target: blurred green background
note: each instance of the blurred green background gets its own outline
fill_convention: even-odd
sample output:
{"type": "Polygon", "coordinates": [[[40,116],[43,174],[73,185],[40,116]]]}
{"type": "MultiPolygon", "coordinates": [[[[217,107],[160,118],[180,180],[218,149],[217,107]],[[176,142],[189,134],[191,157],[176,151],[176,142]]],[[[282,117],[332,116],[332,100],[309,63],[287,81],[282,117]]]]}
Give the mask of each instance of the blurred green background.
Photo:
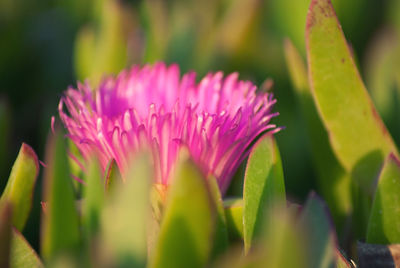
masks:
{"type": "MultiPolygon", "coordinates": [[[[115,73],[136,63],[140,64],[158,61],[175,62],[179,64],[182,72],[196,70],[199,78],[210,71],[222,70],[226,73],[238,71],[241,79],[250,79],[263,90],[272,90],[278,100],[275,110],[280,112],[280,116],[274,119],[274,123],[287,128],[276,135],[281,152],[288,196],[295,201],[303,201],[311,189],[317,190],[310,154],[310,148],[303,118],[293,91],[284,57],[283,44],[285,38],[290,38],[305,58],[304,28],[309,0],[232,0],[174,1],[152,0],[144,1],[82,0],[0,0],[0,190],[4,187],[12,164],[23,141],[30,144],[42,160],[47,135],[50,129],[50,117],[57,114],[57,105],[63,91],[69,86],[75,86],[77,80],[83,81],[87,78],[95,85],[103,75],[115,73]]],[[[372,91],[372,95],[397,144],[400,140],[399,120],[387,109],[398,109],[398,98],[392,98],[391,106],[379,105],[379,101],[398,93],[394,90],[382,96],[380,88],[394,88],[395,77],[391,77],[391,49],[399,47],[397,37],[400,31],[400,0],[332,0],[367,87],[372,91]],[[382,73],[382,68],[389,70],[382,73]]],[[[28,239],[37,248],[40,206],[40,182],[35,195],[34,209],[25,232],[28,239]]]]}

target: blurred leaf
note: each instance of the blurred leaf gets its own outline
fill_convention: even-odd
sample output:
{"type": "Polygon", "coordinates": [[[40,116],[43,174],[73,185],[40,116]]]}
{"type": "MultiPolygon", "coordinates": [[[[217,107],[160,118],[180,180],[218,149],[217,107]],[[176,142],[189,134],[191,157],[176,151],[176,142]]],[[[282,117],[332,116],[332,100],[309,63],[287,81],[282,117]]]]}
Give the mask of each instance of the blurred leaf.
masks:
{"type": "Polygon", "coordinates": [[[301,231],[296,224],[295,216],[288,210],[284,207],[277,206],[269,210],[266,216],[265,224],[263,227],[263,237],[259,263],[257,267],[269,267],[273,268],[286,267],[293,267],[302,268],[309,267],[308,262],[306,248],[307,243],[301,231]]]}
{"type": "Polygon", "coordinates": [[[365,232],[365,222],[368,217],[373,181],[382,165],[384,156],[391,152],[398,152],[390,136],[376,111],[361,79],[337,19],[330,0],[312,0],[307,18],[306,36],[309,72],[312,91],[321,118],[329,134],[331,145],[338,159],[345,169],[351,174],[354,187],[355,213],[358,236],[365,232]]]}
{"type": "Polygon", "coordinates": [[[86,26],[86,27],[82,28],[78,34],[76,38],[75,51],[75,72],[79,79],[85,79],[90,76],[93,68],[93,59],[95,56],[95,36],[94,32],[90,27],[86,26]]]}
{"type": "Polygon", "coordinates": [[[400,201],[399,197],[400,189],[400,161],[391,153],[386,160],[380,174],[378,183],[374,198],[367,230],[366,242],[374,244],[387,244],[400,243],[400,201]]]}
{"type": "Polygon", "coordinates": [[[217,214],[216,223],[212,253],[213,257],[217,256],[225,252],[229,246],[228,239],[228,233],[227,224],[225,216],[224,207],[219,187],[217,182],[214,177],[210,177],[208,180],[213,200],[216,206],[216,210],[217,214]]]}
{"type": "Polygon", "coordinates": [[[112,254],[111,258],[115,258],[115,260],[119,266],[132,267],[144,267],[146,262],[147,248],[146,242],[148,229],[148,219],[150,212],[149,196],[150,186],[153,176],[148,155],[137,155],[130,164],[123,181],[120,180],[116,181],[114,194],[108,196],[109,198],[104,210],[101,218],[102,238],[102,247],[104,247],[104,252],[112,254]]]}
{"type": "Polygon", "coordinates": [[[299,223],[304,230],[306,230],[306,237],[307,241],[306,243],[308,252],[309,267],[335,267],[336,261],[336,235],[332,224],[329,218],[328,209],[322,201],[313,192],[309,196],[300,216],[299,223]]]}
{"type": "Polygon", "coordinates": [[[102,210],[104,202],[104,183],[102,180],[102,176],[100,164],[99,164],[97,159],[93,157],[89,162],[88,167],[86,178],[86,185],[83,189],[83,222],[88,236],[91,237],[97,234],[99,230],[99,222],[100,214],[102,210]]]}
{"type": "Polygon", "coordinates": [[[400,35],[400,18],[398,15],[400,11],[400,2],[397,0],[390,0],[388,5],[387,6],[388,9],[387,12],[388,17],[391,23],[394,27],[398,35],[400,35]]]}
{"type": "MultiPolygon", "coordinates": [[[[10,263],[10,267],[29,267],[33,268],[40,267],[44,267],[44,266],[39,257],[33,248],[29,244],[23,236],[17,229],[13,229],[12,236],[11,244],[10,263]]],[[[0,266],[3,267],[5,266],[0,266]]]]}
{"type": "Polygon", "coordinates": [[[231,241],[238,240],[238,239],[242,240],[243,238],[243,199],[241,198],[230,198],[223,201],[226,220],[226,222],[228,230],[228,235],[231,241]]]}
{"type": "Polygon", "coordinates": [[[9,267],[10,261],[10,249],[11,241],[12,219],[12,207],[10,203],[4,203],[0,204],[0,267],[9,267]]]}
{"type": "Polygon", "coordinates": [[[400,112],[400,83],[400,33],[398,33],[391,27],[385,26],[387,27],[379,31],[374,38],[367,53],[367,58],[365,66],[366,72],[366,82],[378,111],[385,123],[397,144],[400,144],[400,127],[398,115],[400,112]]]}
{"type": "Polygon", "coordinates": [[[303,59],[294,46],[289,40],[285,40],[285,52],[286,60],[293,85],[307,125],[313,158],[314,166],[318,175],[318,184],[333,214],[335,222],[337,227],[342,228],[346,217],[351,210],[351,184],[350,177],[339,163],[335,156],[329,143],[329,138],[316,109],[308,83],[308,74],[303,59]]]}
{"type": "Polygon", "coordinates": [[[308,5],[309,7],[310,0],[299,0],[295,1],[289,0],[272,0],[270,5],[271,10],[270,12],[272,17],[279,32],[288,37],[293,41],[295,45],[300,51],[304,56],[305,52],[304,31],[308,5]],[[288,8],[290,5],[290,16],[288,16],[288,8]]]}
{"type": "Polygon", "coordinates": [[[166,3],[161,0],[145,0],[147,1],[142,1],[142,5],[140,10],[142,22],[144,29],[146,37],[146,47],[144,55],[143,62],[147,62],[151,63],[161,59],[165,58],[165,55],[169,37],[170,29],[167,17],[166,3]]]}
{"type": "Polygon", "coordinates": [[[182,159],[178,165],[177,170],[167,193],[167,202],[157,244],[154,253],[154,257],[150,266],[155,267],[204,267],[208,261],[212,246],[212,235],[214,231],[214,217],[215,209],[212,204],[212,197],[207,186],[205,179],[196,165],[181,154],[182,159]]]}
{"type": "Polygon", "coordinates": [[[104,74],[113,74],[121,71],[126,66],[127,60],[127,42],[123,30],[124,11],[122,4],[117,1],[109,0],[101,1],[101,14],[98,29],[88,26],[82,29],[77,38],[75,46],[75,67],[79,79],[83,79],[90,78],[93,85],[97,85],[104,74]]]}
{"type": "Polygon", "coordinates": [[[22,231],[24,227],[29,215],[32,205],[32,198],[35,184],[39,169],[39,165],[37,155],[29,145],[23,143],[13,167],[5,189],[0,200],[0,205],[8,201],[12,205],[13,213],[12,217],[13,219],[13,225],[18,229],[22,231]]]}
{"type": "Polygon", "coordinates": [[[217,32],[216,33],[218,40],[217,42],[221,44],[228,54],[234,53],[239,47],[242,43],[246,42],[244,37],[251,28],[252,24],[257,20],[260,10],[261,2],[254,0],[245,1],[237,0],[233,0],[235,1],[230,1],[230,3],[222,18],[219,26],[215,28],[217,32]],[[244,14],[243,10],[247,10],[244,14]]]}
{"type": "Polygon", "coordinates": [[[46,203],[46,213],[42,213],[41,240],[41,254],[46,261],[53,260],[59,253],[71,253],[79,250],[80,241],[80,237],[78,213],[75,206],[75,200],[71,176],[67,158],[65,141],[61,132],[57,131],[54,135],[50,133],[46,150],[46,162],[47,166],[44,176],[44,192],[43,199],[46,203]]]}
{"type": "Polygon", "coordinates": [[[396,50],[399,44],[394,31],[386,30],[378,34],[373,41],[372,46],[369,52],[366,67],[366,81],[377,109],[382,117],[386,122],[391,119],[390,117],[395,111],[394,93],[396,76],[395,74],[398,57],[396,55],[397,51],[396,50]]]}
{"type": "Polygon", "coordinates": [[[250,249],[254,239],[258,234],[262,226],[266,211],[277,204],[285,204],[285,191],[282,167],[279,151],[273,136],[274,135],[266,134],[255,144],[250,154],[246,168],[243,195],[244,206],[243,207],[243,230],[245,250],[246,252],[250,249]]]}

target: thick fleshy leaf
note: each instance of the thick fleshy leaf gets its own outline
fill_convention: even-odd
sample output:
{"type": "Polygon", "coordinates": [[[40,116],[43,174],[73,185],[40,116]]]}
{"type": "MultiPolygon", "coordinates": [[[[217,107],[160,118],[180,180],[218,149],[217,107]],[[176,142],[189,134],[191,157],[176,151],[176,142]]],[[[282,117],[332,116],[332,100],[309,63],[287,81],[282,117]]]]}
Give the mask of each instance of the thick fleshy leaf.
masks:
{"type": "Polygon", "coordinates": [[[13,219],[13,225],[18,229],[22,231],[24,227],[29,215],[32,205],[32,198],[37,177],[39,170],[39,165],[37,156],[31,147],[23,142],[17,158],[13,166],[5,189],[0,200],[0,205],[3,203],[8,202],[12,205],[13,213],[12,217],[13,219]]]}
{"type": "Polygon", "coordinates": [[[100,213],[103,207],[104,201],[104,195],[105,189],[100,165],[96,158],[91,158],[89,162],[87,174],[85,177],[86,185],[83,189],[83,205],[82,209],[83,215],[83,222],[85,227],[86,235],[91,236],[96,235],[99,230],[100,213]]]}
{"type": "Polygon", "coordinates": [[[218,184],[214,177],[210,177],[208,180],[209,185],[213,200],[216,207],[216,222],[214,238],[214,243],[212,253],[213,257],[217,256],[223,253],[227,250],[228,246],[228,232],[226,219],[224,209],[222,198],[218,184]]]}
{"type": "Polygon", "coordinates": [[[307,239],[306,246],[307,244],[307,255],[310,267],[335,267],[336,263],[336,248],[337,244],[335,230],[329,218],[328,210],[325,204],[313,193],[311,193],[302,211],[299,221],[301,228],[306,231],[305,239],[307,239]]]}
{"type": "Polygon", "coordinates": [[[311,91],[309,87],[306,67],[301,56],[290,41],[286,39],[285,46],[285,50],[286,60],[294,88],[298,100],[307,125],[314,165],[318,176],[318,184],[333,214],[336,225],[340,229],[343,225],[346,217],[351,210],[351,183],[349,174],[347,174],[336,158],[329,143],[329,137],[320,119],[312,97],[311,91]]]}
{"type": "Polygon", "coordinates": [[[228,235],[230,240],[233,241],[238,240],[242,240],[243,238],[243,199],[241,198],[231,198],[224,200],[224,204],[223,202],[228,231],[228,235]]]}
{"type": "Polygon", "coordinates": [[[80,237],[78,213],[75,204],[75,200],[74,193],[67,155],[65,141],[61,132],[57,131],[54,135],[50,134],[48,143],[46,149],[46,162],[47,166],[45,170],[44,179],[44,192],[43,199],[46,203],[46,213],[42,213],[41,240],[41,254],[45,261],[49,261],[61,253],[70,253],[79,250],[80,241],[80,237]]]}
{"type": "Polygon", "coordinates": [[[101,233],[102,245],[104,252],[112,255],[113,265],[131,267],[144,267],[146,263],[147,245],[148,219],[150,215],[150,207],[149,198],[150,186],[153,176],[148,155],[144,154],[135,157],[131,163],[123,181],[121,180],[115,181],[114,189],[112,194],[107,196],[109,198],[102,213],[101,222],[101,233]]]}
{"type": "Polygon", "coordinates": [[[12,219],[12,209],[10,203],[3,203],[0,207],[0,267],[9,267],[10,259],[10,250],[11,241],[12,219]]]}
{"type": "Polygon", "coordinates": [[[181,159],[174,177],[167,193],[167,202],[164,215],[160,228],[159,238],[154,253],[151,267],[204,267],[209,259],[212,248],[212,236],[214,229],[215,209],[213,205],[212,198],[205,179],[197,167],[191,160],[183,158],[181,153],[181,159]]]}
{"type": "Polygon", "coordinates": [[[363,180],[363,186],[371,183],[383,162],[383,158],[391,151],[397,151],[391,138],[376,111],[361,79],[346,41],[337,19],[330,0],[312,0],[307,19],[306,35],[308,60],[310,79],[313,95],[322,119],[330,136],[332,146],[338,158],[345,168],[358,180],[363,180]]]}
{"type": "Polygon", "coordinates": [[[369,211],[373,189],[373,182],[377,175],[386,155],[392,152],[398,154],[392,139],[374,107],[362,81],[345,38],[338,21],[330,0],[312,0],[307,18],[306,36],[309,73],[310,82],[314,99],[324,125],[328,132],[331,145],[340,163],[352,177],[354,200],[355,225],[357,225],[356,236],[361,237],[365,232],[365,223],[368,219],[369,211]]]}
{"type": "Polygon", "coordinates": [[[35,268],[44,267],[44,266],[39,257],[33,248],[29,244],[23,236],[17,229],[13,229],[12,234],[11,247],[10,252],[10,267],[30,267],[35,268]]]}
{"type": "Polygon", "coordinates": [[[400,166],[400,160],[392,154],[390,154],[386,161],[380,174],[378,183],[374,198],[367,230],[366,242],[374,244],[387,244],[400,243],[400,166]]]}
{"type": "Polygon", "coordinates": [[[245,250],[247,252],[250,248],[254,239],[258,234],[265,218],[266,213],[270,207],[273,207],[277,204],[285,204],[285,191],[283,173],[279,151],[275,141],[272,135],[267,134],[260,138],[254,146],[249,157],[246,169],[243,196],[244,205],[243,208],[243,230],[245,250]]]}

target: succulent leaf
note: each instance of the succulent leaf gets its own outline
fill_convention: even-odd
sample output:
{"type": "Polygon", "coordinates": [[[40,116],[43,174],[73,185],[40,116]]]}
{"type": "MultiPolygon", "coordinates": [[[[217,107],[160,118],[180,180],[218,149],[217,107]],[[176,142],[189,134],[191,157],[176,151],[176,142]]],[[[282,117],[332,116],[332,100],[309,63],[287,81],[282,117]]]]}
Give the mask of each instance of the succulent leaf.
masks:
{"type": "Polygon", "coordinates": [[[12,235],[10,253],[10,267],[25,267],[40,268],[45,267],[35,251],[18,230],[13,228],[12,231],[12,235]]]}
{"type": "Polygon", "coordinates": [[[366,243],[377,244],[389,244],[400,243],[400,165],[400,160],[391,153],[386,160],[378,180],[378,183],[373,202],[370,217],[368,224],[366,239],[366,243]]]}
{"type": "Polygon", "coordinates": [[[315,193],[311,193],[302,211],[299,221],[299,223],[306,232],[307,257],[309,261],[309,267],[335,267],[336,263],[336,250],[337,244],[335,231],[330,219],[327,208],[323,201],[317,197],[315,193]]]}
{"type": "Polygon", "coordinates": [[[0,205],[8,202],[11,204],[13,212],[12,217],[12,223],[20,232],[24,227],[32,207],[32,198],[36,181],[39,171],[39,162],[36,154],[30,146],[24,143],[23,142],[17,158],[13,166],[5,189],[0,200],[0,205]]]}
{"type": "Polygon", "coordinates": [[[46,202],[46,212],[42,213],[41,240],[41,253],[45,261],[52,261],[60,254],[70,254],[77,253],[80,247],[81,242],[78,213],[75,204],[75,199],[72,181],[66,150],[66,146],[64,138],[61,132],[57,131],[54,135],[50,134],[49,140],[46,149],[46,162],[47,166],[45,170],[44,179],[44,188],[43,201],[46,202]]]}
{"type": "Polygon", "coordinates": [[[393,151],[398,154],[394,144],[390,136],[377,113],[362,81],[347,43],[340,26],[330,0],[312,0],[308,14],[306,32],[308,63],[311,87],[315,102],[322,120],[329,134],[332,147],[342,165],[358,179],[363,180],[362,184],[366,185],[370,184],[377,173],[383,161],[384,156],[393,151]]]}
{"type": "Polygon", "coordinates": [[[110,252],[117,265],[131,267],[145,267],[147,252],[147,233],[153,231],[148,229],[148,219],[150,216],[150,202],[149,204],[150,185],[153,177],[153,173],[149,163],[149,158],[147,154],[141,154],[134,157],[130,162],[130,166],[123,180],[116,180],[114,187],[113,194],[107,196],[105,207],[102,213],[101,222],[101,238],[105,253],[110,252]]]}
{"type": "Polygon", "coordinates": [[[245,179],[243,193],[243,232],[245,249],[246,253],[250,249],[254,239],[258,235],[265,218],[266,212],[277,204],[285,204],[285,193],[284,180],[282,166],[278,147],[272,135],[266,134],[255,144],[250,154],[247,165],[245,175],[245,179]]]}
{"type": "Polygon", "coordinates": [[[190,160],[182,158],[178,165],[177,170],[168,191],[167,202],[163,219],[161,224],[158,242],[154,251],[154,257],[150,267],[204,267],[208,261],[212,248],[212,235],[214,231],[215,208],[212,201],[211,193],[203,176],[196,165],[190,160]]]}

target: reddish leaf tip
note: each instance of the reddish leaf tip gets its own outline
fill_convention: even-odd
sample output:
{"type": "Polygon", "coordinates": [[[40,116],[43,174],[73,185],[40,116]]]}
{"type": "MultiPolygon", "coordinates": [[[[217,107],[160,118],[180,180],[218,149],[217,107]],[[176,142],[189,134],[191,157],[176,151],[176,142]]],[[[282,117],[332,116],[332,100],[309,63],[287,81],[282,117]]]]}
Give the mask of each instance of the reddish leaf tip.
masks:
{"type": "Polygon", "coordinates": [[[35,175],[37,178],[39,171],[39,160],[35,152],[32,148],[32,147],[25,143],[22,143],[21,150],[22,153],[27,156],[34,161],[36,168],[36,175],[35,175]]]}
{"type": "Polygon", "coordinates": [[[396,155],[394,154],[396,153],[391,152],[388,157],[388,161],[392,161],[393,162],[398,166],[400,167],[400,159],[398,159],[396,155]]]}
{"type": "Polygon", "coordinates": [[[307,17],[306,22],[306,35],[310,29],[311,28],[315,25],[315,23],[319,22],[321,18],[327,18],[331,17],[336,16],[335,13],[331,0],[312,0],[309,8],[307,17]]]}

